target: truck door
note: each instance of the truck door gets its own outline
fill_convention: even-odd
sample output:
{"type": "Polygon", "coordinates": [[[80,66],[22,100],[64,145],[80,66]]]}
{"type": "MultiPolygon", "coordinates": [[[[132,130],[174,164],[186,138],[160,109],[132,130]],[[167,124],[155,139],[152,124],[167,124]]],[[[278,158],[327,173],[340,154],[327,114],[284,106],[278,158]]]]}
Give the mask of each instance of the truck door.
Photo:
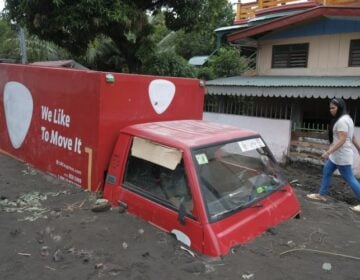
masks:
{"type": "Polygon", "coordinates": [[[194,202],[186,171],[186,168],[182,154],[180,150],[149,141],[141,138],[135,137],[127,159],[125,172],[121,186],[121,202],[126,204],[129,212],[138,216],[159,228],[175,235],[177,239],[189,247],[201,252],[203,241],[203,234],[201,225],[196,214],[194,202]]]}

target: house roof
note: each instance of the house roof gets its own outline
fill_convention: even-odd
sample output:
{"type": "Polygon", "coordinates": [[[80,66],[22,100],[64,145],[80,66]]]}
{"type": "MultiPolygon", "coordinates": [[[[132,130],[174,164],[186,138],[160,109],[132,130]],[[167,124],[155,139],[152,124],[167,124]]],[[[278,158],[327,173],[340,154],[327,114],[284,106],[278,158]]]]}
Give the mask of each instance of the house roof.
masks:
{"type": "Polygon", "coordinates": [[[360,97],[360,78],[357,76],[286,76],[255,76],[251,77],[239,76],[234,77],[223,78],[207,81],[206,84],[207,94],[220,95],[258,96],[273,97],[289,97],[312,98],[326,98],[341,97],[347,99],[356,99],[360,97]]]}
{"type": "Polygon", "coordinates": [[[40,61],[32,63],[29,63],[32,65],[50,67],[60,67],[71,68],[87,70],[88,68],[73,60],[58,60],[56,61],[40,61]]]}
{"type": "Polygon", "coordinates": [[[210,56],[195,56],[191,58],[190,58],[188,62],[191,65],[196,66],[200,66],[204,65],[207,61],[209,57],[210,56]]]}
{"type": "Polygon", "coordinates": [[[249,77],[245,76],[234,76],[236,77],[221,78],[213,80],[207,81],[205,85],[210,86],[219,85],[224,86],[243,86],[266,87],[360,87],[360,77],[356,76],[253,76],[249,77]]]}
{"type": "Polygon", "coordinates": [[[342,17],[351,18],[359,20],[360,14],[360,6],[318,6],[297,13],[275,19],[262,24],[256,25],[256,26],[240,30],[232,33],[227,36],[227,40],[230,42],[235,42],[238,40],[254,36],[258,36],[265,33],[281,28],[309,21],[319,17],[342,17]]]}

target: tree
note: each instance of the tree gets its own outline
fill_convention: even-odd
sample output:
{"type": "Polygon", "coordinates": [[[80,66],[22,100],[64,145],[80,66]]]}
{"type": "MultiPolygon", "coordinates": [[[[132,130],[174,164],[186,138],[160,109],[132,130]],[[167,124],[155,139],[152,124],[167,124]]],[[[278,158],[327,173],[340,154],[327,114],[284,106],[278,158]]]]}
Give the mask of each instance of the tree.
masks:
{"type": "Polygon", "coordinates": [[[129,72],[125,61],[119,50],[112,40],[111,38],[100,35],[95,40],[90,43],[86,52],[85,56],[78,57],[78,60],[83,64],[91,68],[103,71],[124,72],[129,72]]]}
{"type": "Polygon", "coordinates": [[[233,47],[221,47],[218,51],[214,56],[210,58],[208,62],[209,66],[213,71],[216,77],[223,77],[238,76],[242,74],[246,68],[247,64],[243,57],[241,57],[239,50],[233,47]]]}
{"type": "Polygon", "coordinates": [[[154,44],[150,37],[153,31],[153,26],[149,23],[147,13],[151,12],[155,14],[164,9],[166,24],[172,29],[177,30],[184,26],[189,27],[198,21],[198,12],[206,1],[190,0],[115,0],[111,1],[95,0],[6,0],[5,13],[8,18],[27,28],[29,32],[44,40],[51,41],[77,55],[85,54],[87,47],[97,36],[102,35],[111,39],[124,59],[131,73],[140,69],[142,59],[145,54],[153,52],[154,44]]]}
{"type": "MultiPolygon", "coordinates": [[[[216,48],[214,31],[217,27],[231,24],[234,16],[231,6],[226,0],[208,0],[203,2],[201,8],[198,12],[198,19],[197,23],[190,26],[192,28],[183,28],[175,32],[166,29],[165,22],[161,20],[163,18],[160,12],[153,21],[156,22],[155,37],[158,38],[162,35],[163,37],[160,41],[156,40],[156,52],[162,52],[175,51],[176,54],[179,55],[187,60],[196,55],[210,55],[216,48]]],[[[213,68],[209,67],[202,67],[194,69],[197,74],[196,76],[199,78],[208,80],[216,77],[213,68]]],[[[167,57],[158,57],[163,60],[167,57]]]]}
{"type": "Polygon", "coordinates": [[[152,16],[149,16],[149,21],[150,23],[153,27],[153,34],[151,35],[152,41],[156,44],[160,43],[168,34],[173,32],[166,27],[165,16],[163,12],[159,12],[152,16]]]}
{"type": "Polygon", "coordinates": [[[166,76],[189,77],[195,77],[195,72],[192,66],[189,65],[185,59],[178,55],[173,51],[167,51],[155,53],[147,58],[144,62],[142,71],[144,74],[148,74],[166,76]]]}
{"type": "Polygon", "coordinates": [[[215,40],[216,40],[214,30],[219,27],[231,25],[234,17],[232,8],[227,0],[206,0],[198,12],[199,14],[197,23],[192,25],[190,30],[183,30],[182,32],[178,32],[177,36],[176,49],[177,53],[187,59],[197,55],[209,55],[217,48],[215,40]]]}

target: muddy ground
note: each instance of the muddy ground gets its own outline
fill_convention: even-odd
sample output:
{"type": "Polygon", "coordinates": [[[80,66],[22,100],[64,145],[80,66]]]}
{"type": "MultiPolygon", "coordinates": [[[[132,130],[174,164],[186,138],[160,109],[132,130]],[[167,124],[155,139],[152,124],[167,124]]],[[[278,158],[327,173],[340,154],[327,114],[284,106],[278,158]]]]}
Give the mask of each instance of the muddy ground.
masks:
{"type": "Polygon", "coordinates": [[[116,208],[103,212],[96,213],[91,210],[95,200],[95,195],[30,168],[26,165],[4,155],[0,155],[0,279],[4,280],[77,279],[135,279],[139,280],[158,279],[316,279],[352,280],[360,279],[360,215],[351,212],[347,207],[356,203],[350,189],[338,178],[334,178],[330,201],[326,204],[311,202],[304,198],[306,193],[317,189],[320,179],[321,170],[312,166],[300,165],[287,165],[284,170],[289,181],[293,181],[294,189],[301,204],[302,212],[301,219],[289,221],[264,234],[248,244],[236,248],[229,254],[221,258],[208,258],[197,254],[193,256],[181,248],[180,244],[169,235],[129,214],[120,214],[116,208]]]}

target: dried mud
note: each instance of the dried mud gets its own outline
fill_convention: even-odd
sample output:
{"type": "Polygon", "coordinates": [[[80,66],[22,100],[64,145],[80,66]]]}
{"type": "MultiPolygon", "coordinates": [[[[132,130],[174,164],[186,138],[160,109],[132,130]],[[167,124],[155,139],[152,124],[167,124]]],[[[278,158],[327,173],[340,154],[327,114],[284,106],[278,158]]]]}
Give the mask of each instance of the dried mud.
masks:
{"type": "Polygon", "coordinates": [[[0,279],[6,280],[73,279],[134,279],[138,280],[155,279],[339,279],[351,280],[360,279],[360,215],[354,213],[349,210],[349,205],[357,203],[349,187],[344,184],[340,177],[334,178],[329,202],[324,204],[305,200],[305,193],[317,190],[322,172],[319,168],[297,164],[285,166],[284,172],[293,185],[302,208],[301,218],[288,221],[265,233],[248,244],[234,248],[229,255],[219,258],[208,258],[182,249],[181,245],[169,235],[127,213],[121,214],[115,207],[105,212],[93,213],[91,209],[96,198],[94,194],[85,191],[30,168],[26,165],[4,155],[0,156],[0,279]]]}

